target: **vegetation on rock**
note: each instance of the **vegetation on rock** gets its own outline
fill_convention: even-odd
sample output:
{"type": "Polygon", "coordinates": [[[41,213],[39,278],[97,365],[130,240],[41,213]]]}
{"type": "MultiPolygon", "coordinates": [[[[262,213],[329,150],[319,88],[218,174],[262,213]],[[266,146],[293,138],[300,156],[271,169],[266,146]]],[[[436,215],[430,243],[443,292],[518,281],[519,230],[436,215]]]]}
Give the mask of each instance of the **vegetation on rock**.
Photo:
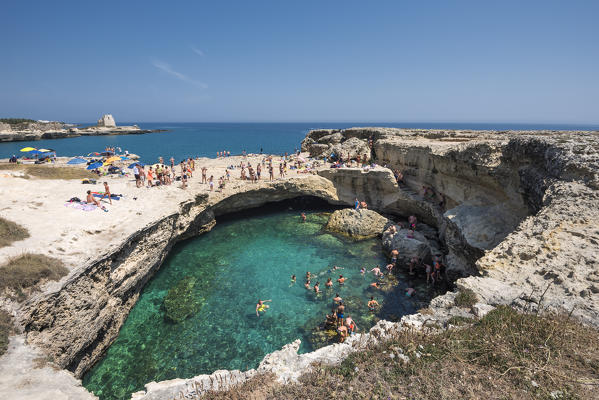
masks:
{"type": "Polygon", "coordinates": [[[60,260],[43,255],[27,253],[11,259],[5,264],[0,267],[0,293],[6,289],[18,294],[20,298],[24,295],[21,290],[34,287],[43,280],[58,280],[67,274],[69,270],[66,268],[60,260]]]}
{"type": "Polygon", "coordinates": [[[0,248],[3,247],[8,246],[14,242],[22,240],[29,237],[29,233],[27,229],[13,222],[0,217],[0,248]]]}
{"type": "Polygon", "coordinates": [[[33,123],[38,121],[30,119],[22,118],[0,118],[0,123],[6,123],[10,125],[14,125],[24,123],[33,123]]]}
{"type": "Polygon", "coordinates": [[[469,326],[428,335],[417,331],[405,331],[392,340],[378,345],[366,351],[354,353],[336,367],[315,366],[313,372],[303,376],[299,384],[279,385],[270,375],[261,375],[226,392],[208,394],[204,399],[237,399],[257,397],[263,399],[298,398],[379,399],[456,399],[460,398],[519,399],[594,399],[599,375],[599,333],[595,329],[584,326],[564,315],[522,314],[507,306],[500,306],[469,326]]]}
{"type": "Polygon", "coordinates": [[[8,313],[3,310],[0,310],[0,357],[4,354],[8,346],[9,341],[8,337],[12,330],[12,317],[8,313]]]}
{"type": "Polygon", "coordinates": [[[456,306],[466,308],[472,307],[478,300],[476,294],[470,289],[461,289],[455,298],[454,302],[456,306]]]}

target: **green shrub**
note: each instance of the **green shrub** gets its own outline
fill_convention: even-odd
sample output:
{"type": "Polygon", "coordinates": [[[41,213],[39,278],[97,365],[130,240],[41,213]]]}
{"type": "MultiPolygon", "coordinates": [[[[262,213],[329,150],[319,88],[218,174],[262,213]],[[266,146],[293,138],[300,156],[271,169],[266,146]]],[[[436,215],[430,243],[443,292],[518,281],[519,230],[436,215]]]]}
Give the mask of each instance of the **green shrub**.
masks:
{"type": "Polygon", "coordinates": [[[455,298],[454,303],[456,306],[466,308],[472,307],[476,302],[477,304],[478,299],[475,293],[470,289],[461,289],[455,298]]]}

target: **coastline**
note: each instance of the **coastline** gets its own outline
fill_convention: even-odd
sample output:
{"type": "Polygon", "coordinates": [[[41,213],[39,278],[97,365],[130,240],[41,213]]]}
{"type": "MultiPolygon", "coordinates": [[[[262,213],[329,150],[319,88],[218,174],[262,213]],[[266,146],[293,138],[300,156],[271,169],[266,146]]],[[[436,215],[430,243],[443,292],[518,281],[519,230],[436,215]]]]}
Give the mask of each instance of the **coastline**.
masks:
{"type": "Polygon", "coordinates": [[[168,132],[168,130],[162,129],[141,129],[138,127],[127,127],[108,128],[98,128],[94,127],[82,129],[76,129],[78,128],[56,130],[40,131],[4,131],[0,132],[0,143],[6,142],[31,141],[50,139],[54,139],[71,138],[85,136],[131,135],[136,135],[149,133],[168,132]]]}
{"type": "MultiPolygon", "coordinates": [[[[376,134],[373,149],[380,164],[401,165],[413,187],[397,187],[391,169],[380,167],[367,171],[354,168],[320,168],[317,175],[299,175],[269,183],[234,182],[225,193],[208,193],[205,187],[197,187],[197,175],[187,191],[172,187],[136,190],[130,181],[110,182],[115,193],[125,193],[127,201],[105,213],[88,214],[63,207],[61,203],[88,188],[74,181],[25,182],[14,176],[0,178],[3,187],[19,188],[1,193],[10,205],[2,215],[31,229],[32,237],[0,250],[0,259],[4,260],[23,251],[51,252],[67,263],[71,274],[59,282],[48,283],[43,290],[22,304],[4,303],[15,314],[27,333],[27,346],[37,346],[54,355],[54,363],[79,375],[98,358],[118,333],[118,329],[141,289],[176,241],[212,229],[215,216],[299,195],[312,195],[336,204],[351,205],[355,196],[366,199],[374,210],[396,214],[412,212],[441,229],[454,258],[452,267],[457,275],[478,275],[457,280],[458,288],[470,288],[482,299],[477,308],[479,315],[499,304],[527,305],[531,301],[521,295],[544,286],[550,271],[556,284],[548,291],[547,302],[556,309],[568,310],[579,306],[574,315],[588,323],[598,325],[599,319],[596,301],[588,304],[589,296],[571,296],[576,290],[565,284],[573,279],[564,279],[563,263],[598,251],[588,228],[598,220],[595,180],[585,181],[587,175],[596,178],[597,166],[593,159],[577,157],[576,140],[557,133],[544,137],[530,132],[492,137],[474,132],[467,135],[450,132],[401,132],[389,129],[357,128],[343,131],[313,131],[309,136],[314,142],[306,141],[305,150],[312,146],[344,143],[324,143],[321,139],[334,134],[362,139],[376,134]],[[466,232],[459,221],[467,198],[486,195],[494,206],[532,204],[534,212],[519,218],[509,232],[485,251],[468,244],[473,234],[466,232]],[[452,200],[449,206],[455,212],[449,214],[422,199],[415,190],[426,180],[439,184],[450,182],[456,187],[443,189],[452,200]],[[15,199],[31,197],[31,193],[43,193],[42,204],[11,202],[15,199]],[[82,311],[90,312],[90,307],[98,313],[83,317],[82,311]],[[102,332],[102,343],[97,343],[98,332],[102,332]],[[38,221],[38,213],[44,213],[44,220],[38,221]],[[71,353],[59,355],[66,348],[71,353]],[[101,311],[107,305],[113,309],[101,311]]],[[[294,346],[286,346],[284,353],[265,357],[267,367],[281,379],[294,379],[309,367],[310,356],[293,354],[294,346]],[[303,366],[291,374],[294,359],[303,366]]],[[[138,393],[136,398],[158,398],[158,393],[176,393],[206,378],[147,385],[147,393],[138,393]]],[[[455,311],[448,305],[455,293],[442,296],[430,303],[439,322],[455,311]]],[[[352,343],[320,349],[318,355],[337,363],[348,354],[352,343]]],[[[209,165],[209,175],[221,176],[227,163],[239,163],[239,158],[217,160],[199,159],[197,166],[209,165]]],[[[401,329],[402,323],[394,324],[384,321],[370,333],[375,337],[401,329]]],[[[403,318],[403,324],[423,319],[417,314],[403,318]]],[[[583,136],[588,144],[596,145],[597,138],[583,136]]],[[[575,279],[587,272],[576,270],[575,279]]],[[[499,210],[497,215],[502,216],[510,212],[499,210]]],[[[482,205],[468,204],[469,210],[482,205]]],[[[260,372],[268,370],[261,363],[260,372]]]]}

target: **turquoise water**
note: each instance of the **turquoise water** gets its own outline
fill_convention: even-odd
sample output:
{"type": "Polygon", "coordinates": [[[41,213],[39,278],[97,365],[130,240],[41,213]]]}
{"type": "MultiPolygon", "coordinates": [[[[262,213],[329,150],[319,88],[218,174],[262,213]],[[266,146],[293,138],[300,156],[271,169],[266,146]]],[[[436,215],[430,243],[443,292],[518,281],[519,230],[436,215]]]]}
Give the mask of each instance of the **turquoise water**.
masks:
{"type": "MultiPolygon", "coordinates": [[[[14,154],[20,155],[19,150],[24,147],[50,148],[56,150],[59,156],[70,156],[85,155],[94,151],[101,151],[108,146],[120,147],[124,150],[143,156],[141,161],[155,163],[161,155],[167,159],[172,156],[177,160],[189,157],[202,156],[215,157],[217,151],[227,150],[234,154],[240,154],[243,150],[256,153],[262,148],[264,152],[275,154],[295,151],[309,129],[332,128],[338,129],[356,126],[381,126],[403,128],[444,129],[493,129],[497,130],[518,129],[543,129],[588,130],[599,129],[596,126],[552,124],[466,123],[383,123],[379,122],[329,123],[315,122],[291,123],[157,123],[137,123],[142,129],[166,129],[170,132],[139,135],[97,136],[20,142],[0,143],[0,158],[7,158],[14,154]]],[[[121,125],[129,125],[134,123],[116,121],[121,125]]]]}
{"type": "Polygon", "coordinates": [[[254,369],[265,355],[299,338],[303,341],[300,351],[305,352],[325,343],[312,343],[314,330],[331,310],[336,291],[345,299],[348,314],[354,317],[361,331],[368,330],[378,318],[395,319],[420,307],[433,295],[416,282],[407,282],[402,274],[384,281],[397,284],[395,290],[387,283],[384,291],[371,292],[368,285],[375,280],[372,274],[360,275],[361,266],[372,268],[376,264],[385,265],[379,240],[353,242],[325,233],[322,229],[328,218],[326,214],[316,212],[308,213],[307,222],[302,224],[297,212],[287,211],[219,223],[211,232],[177,245],[156,275],[147,285],[122,328],[118,337],[105,356],[84,378],[84,385],[102,399],[128,399],[131,392],[142,389],[146,382],[189,377],[222,369],[254,369]],[[173,323],[165,317],[165,297],[168,291],[184,279],[188,282],[195,280],[191,295],[196,312],[180,323],[173,323]],[[334,264],[343,267],[340,273],[348,278],[346,286],[325,290],[326,278],[330,276],[335,281],[339,274],[327,272],[334,264]],[[303,287],[306,270],[315,273],[324,293],[317,295],[303,287]],[[273,299],[265,315],[256,317],[255,306],[258,299],[273,299]],[[372,294],[383,306],[377,315],[369,314],[366,304],[372,294]],[[419,289],[416,298],[405,298],[403,289],[409,284],[419,289]],[[297,275],[297,284],[290,284],[291,274],[297,275]]]}

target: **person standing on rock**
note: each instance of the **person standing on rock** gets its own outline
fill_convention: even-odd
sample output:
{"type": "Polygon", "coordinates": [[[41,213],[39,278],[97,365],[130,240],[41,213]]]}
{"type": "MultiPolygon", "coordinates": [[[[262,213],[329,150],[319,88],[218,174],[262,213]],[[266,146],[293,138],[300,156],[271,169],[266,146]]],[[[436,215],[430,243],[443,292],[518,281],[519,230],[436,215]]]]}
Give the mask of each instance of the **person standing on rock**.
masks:
{"type": "Polygon", "coordinates": [[[360,202],[359,202],[358,198],[355,198],[355,204],[354,202],[355,210],[359,210],[360,206],[360,202]]]}
{"type": "Polygon", "coordinates": [[[137,163],[135,166],[134,164],[133,171],[136,182],[136,187],[139,188],[141,183],[140,176],[140,174],[139,169],[137,163]]]}
{"type": "Polygon", "coordinates": [[[427,277],[427,283],[428,285],[431,280],[433,285],[435,284],[435,278],[432,272],[432,267],[430,264],[426,264],[424,265],[427,277]]]}
{"type": "Polygon", "coordinates": [[[207,169],[204,165],[201,169],[202,173],[202,184],[208,183],[207,182],[207,169]]]}
{"type": "Polygon", "coordinates": [[[391,252],[391,263],[396,264],[397,262],[398,255],[399,253],[397,249],[393,249],[391,252]]]}
{"type": "Polygon", "coordinates": [[[337,308],[337,317],[339,327],[344,325],[344,312],[345,308],[343,304],[340,304],[337,308]]]}

